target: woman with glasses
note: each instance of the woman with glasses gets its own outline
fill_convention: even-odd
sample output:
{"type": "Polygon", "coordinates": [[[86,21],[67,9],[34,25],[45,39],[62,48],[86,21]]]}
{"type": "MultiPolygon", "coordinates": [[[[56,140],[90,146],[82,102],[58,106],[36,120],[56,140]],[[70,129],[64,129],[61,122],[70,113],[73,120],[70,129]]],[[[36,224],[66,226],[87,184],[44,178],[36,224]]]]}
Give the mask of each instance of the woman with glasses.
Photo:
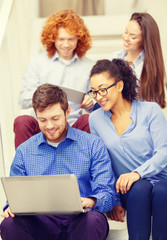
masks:
{"type": "Polygon", "coordinates": [[[167,122],[161,109],[156,102],[138,101],[137,79],[132,69],[126,61],[119,59],[113,59],[112,61],[108,60],[99,60],[92,69],[90,75],[91,89],[88,94],[95,99],[101,107],[90,114],[89,121],[91,133],[95,134],[102,138],[109,152],[113,168],[117,178],[116,189],[120,194],[122,206],[115,206],[111,213],[108,213],[112,220],[120,221],[122,222],[125,215],[125,208],[127,212],[127,220],[129,240],[149,240],[151,229],[151,215],[152,217],[152,232],[153,240],[165,240],[167,235],[167,205],[166,201],[167,197],[167,122]]]}

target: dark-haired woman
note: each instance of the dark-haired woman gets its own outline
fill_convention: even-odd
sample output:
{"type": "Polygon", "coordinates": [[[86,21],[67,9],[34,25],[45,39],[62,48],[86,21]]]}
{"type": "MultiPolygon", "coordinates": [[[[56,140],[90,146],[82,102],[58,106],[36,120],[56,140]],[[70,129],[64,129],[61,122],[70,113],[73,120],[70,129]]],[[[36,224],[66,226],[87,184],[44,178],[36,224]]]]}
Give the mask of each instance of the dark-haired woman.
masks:
{"type": "Polygon", "coordinates": [[[90,75],[91,89],[89,93],[98,103],[102,107],[90,114],[89,121],[91,132],[101,137],[108,149],[115,174],[117,178],[116,188],[120,195],[123,207],[117,205],[110,214],[111,219],[122,221],[125,214],[125,208],[127,211],[127,222],[128,226],[129,240],[148,240],[150,236],[151,226],[151,216],[153,217],[152,224],[152,232],[153,240],[165,240],[167,235],[167,205],[166,201],[167,197],[167,122],[161,109],[156,102],[136,101],[138,98],[137,79],[128,63],[120,59],[113,59],[112,61],[108,60],[101,60],[96,63],[93,68],[90,75]]]}
{"type": "Polygon", "coordinates": [[[156,22],[150,14],[146,13],[133,13],[126,27],[122,37],[123,39],[123,50],[118,52],[112,53],[109,59],[111,60],[114,58],[119,58],[127,61],[134,71],[139,81],[138,83],[139,89],[139,99],[143,99],[147,101],[156,101],[163,110],[166,106],[165,95],[166,94],[165,83],[165,70],[163,57],[161,45],[160,35],[158,26],[156,22]]]}

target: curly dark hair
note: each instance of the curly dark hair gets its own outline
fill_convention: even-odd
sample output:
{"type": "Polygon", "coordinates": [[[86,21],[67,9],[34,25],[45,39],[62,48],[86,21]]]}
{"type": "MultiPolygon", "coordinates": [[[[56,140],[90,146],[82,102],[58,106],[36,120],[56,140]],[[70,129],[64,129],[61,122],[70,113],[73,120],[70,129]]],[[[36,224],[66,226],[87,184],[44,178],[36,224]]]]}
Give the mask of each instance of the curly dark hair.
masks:
{"type": "Polygon", "coordinates": [[[33,95],[32,101],[32,105],[34,109],[35,113],[37,111],[35,110],[41,111],[48,107],[48,106],[53,104],[60,103],[60,105],[63,111],[66,112],[68,108],[68,102],[66,93],[61,89],[55,85],[54,85],[46,83],[41,85],[36,89],[36,90],[33,95]]]}
{"type": "Polygon", "coordinates": [[[138,90],[137,81],[138,81],[132,69],[127,62],[121,59],[114,59],[111,61],[107,59],[103,59],[105,60],[98,60],[96,63],[93,67],[90,74],[90,78],[94,75],[99,74],[104,72],[108,73],[110,78],[114,78],[115,80],[115,82],[122,80],[124,83],[124,87],[122,92],[123,98],[124,98],[128,101],[137,100],[138,96],[138,93],[137,88],[138,90]]]}

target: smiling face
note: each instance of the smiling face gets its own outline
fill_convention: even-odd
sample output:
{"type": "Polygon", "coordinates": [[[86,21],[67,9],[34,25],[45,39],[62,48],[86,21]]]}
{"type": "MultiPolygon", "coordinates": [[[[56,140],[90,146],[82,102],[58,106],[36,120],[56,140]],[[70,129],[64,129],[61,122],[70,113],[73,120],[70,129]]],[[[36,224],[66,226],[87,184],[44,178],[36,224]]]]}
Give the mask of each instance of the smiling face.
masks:
{"type": "Polygon", "coordinates": [[[57,104],[50,105],[46,108],[40,112],[37,108],[36,113],[38,122],[40,129],[43,133],[48,141],[56,143],[62,142],[65,139],[67,132],[68,127],[67,122],[67,117],[69,116],[70,112],[70,108],[68,108],[66,112],[63,111],[61,107],[60,103],[55,103],[57,104]]]}
{"type": "Polygon", "coordinates": [[[138,21],[132,20],[128,23],[128,24],[123,35],[123,48],[127,51],[134,51],[141,52],[143,48],[143,43],[142,32],[141,28],[137,22],[138,21]]]}
{"type": "Polygon", "coordinates": [[[74,35],[69,34],[65,28],[61,27],[58,30],[58,36],[56,38],[55,43],[55,47],[57,51],[61,58],[66,59],[64,60],[69,60],[73,57],[75,49],[76,49],[78,40],[76,36],[74,35]]]}
{"type": "MultiPolygon", "coordinates": [[[[122,97],[123,82],[121,81],[120,80],[117,84],[107,90],[108,94],[105,96],[99,96],[101,95],[97,93],[97,95],[95,99],[99,104],[104,111],[112,110],[118,102],[120,97],[122,97]]],[[[93,75],[90,80],[91,84],[91,89],[92,91],[96,91],[100,89],[109,87],[111,84],[115,83],[115,79],[114,78],[110,78],[108,73],[106,72],[101,72],[103,73],[95,74],[93,75]]]]}

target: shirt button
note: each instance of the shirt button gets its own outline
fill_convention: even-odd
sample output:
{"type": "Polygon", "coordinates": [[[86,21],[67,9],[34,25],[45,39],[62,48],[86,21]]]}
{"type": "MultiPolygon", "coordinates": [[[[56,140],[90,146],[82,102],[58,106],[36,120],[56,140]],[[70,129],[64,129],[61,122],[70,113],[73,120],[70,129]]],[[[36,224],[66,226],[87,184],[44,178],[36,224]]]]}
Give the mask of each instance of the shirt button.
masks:
{"type": "Polygon", "coordinates": [[[61,170],[58,170],[58,172],[61,172],[61,170]]]}
{"type": "Polygon", "coordinates": [[[57,151],[58,154],[61,152],[57,151]]]}

